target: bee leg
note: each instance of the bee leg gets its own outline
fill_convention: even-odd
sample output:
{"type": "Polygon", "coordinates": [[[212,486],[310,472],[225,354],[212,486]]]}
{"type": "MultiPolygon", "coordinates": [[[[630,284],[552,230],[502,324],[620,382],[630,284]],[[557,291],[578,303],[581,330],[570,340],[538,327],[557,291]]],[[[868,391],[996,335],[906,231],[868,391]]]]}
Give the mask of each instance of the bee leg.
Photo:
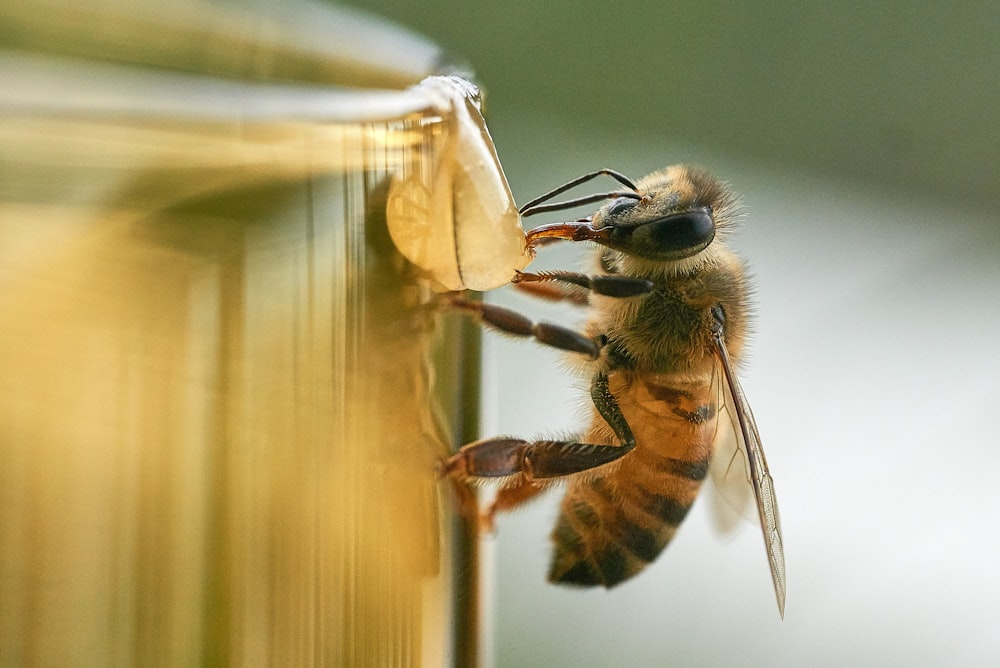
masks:
{"type": "Polygon", "coordinates": [[[652,291],[654,287],[653,282],[646,279],[617,275],[589,275],[581,273],[563,271],[539,272],[538,273],[518,272],[511,282],[522,290],[545,297],[545,293],[565,294],[555,299],[568,299],[586,304],[586,291],[609,297],[626,298],[644,295],[652,291]],[[550,282],[564,283],[569,285],[557,287],[539,284],[550,282]]]}
{"type": "Polygon", "coordinates": [[[454,296],[449,299],[452,306],[476,316],[486,325],[501,332],[524,337],[532,337],[541,343],[566,351],[584,354],[593,359],[597,359],[604,344],[602,339],[590,338],[574,330],[549,323],[535,323],[526,317],[510,309],[494,305],[466,300],[460,297],[454,296]]]}
{"type": "Polygon", "coordinates": [[[481,531],[492,533],[495,527],[494,518],[497,512],[508,510],[526,501],[541,492],[543,488],[527,476],[518,474],[523,472],[524,456],[532,444],[520,439],[499,437],[474,442],[462,447],[460,451],[440,464],[439,472],[450,479],[456,492],[458,511],[467,516],[475,516],[477,509],[474,491],[466,482],[470,479],[507,478],[517,475],[514,483],[499,490],[491,507],[478,518],[481,531]]]}
{"type": "Polygon", "coordinates": [[[513,286],[521,292],[536,298],[552,301],[565,301],[581,306],[588,306],[589,296],[585,290],[572,286],[555,285],[547,283],[522,281],[517,275],[512,282],[513,286]]]}
{"type": "Polygon", "coordinates": [[[470,478],[500,478],[520,475],[515,484],[499,491],[495,502],[482,519],[484,527],[492,527],[493,517],[497,512],[508,510],[522,503],[541,491],[546,480],[577,474],[616,461],[635,448],[635,438],[615,398],[609,388],[607,375],[602,373],[596,376],[590,391],[595,406],[622,443],[618,445],[591,444],[572,441],[527,441],[515,438],[500,437],[478,441],[467,445],[442,464],[443,474],[462,480],[470,478]]]}
{"type": "MultiPolygon", "coordinates": [[[[466,517],[476,517],[478,510],[478,499],[474,488],[470,486],[455,476],[449,476],[448,479],[451,485],[453,502],[458,513],[466,517]]],[[[446,462],[442,462],[439,467],[442,473],[446,462]]]]}
{"type": "Polygon", "coordinates": [[[499,489],[491,506],[480,517],[480,526],[486,531],[493,533],[495,529],[495,516],[499,513],[511,510],[533,498],[546,488],[525,477],[523,477],[513,485],[499,489]]]}

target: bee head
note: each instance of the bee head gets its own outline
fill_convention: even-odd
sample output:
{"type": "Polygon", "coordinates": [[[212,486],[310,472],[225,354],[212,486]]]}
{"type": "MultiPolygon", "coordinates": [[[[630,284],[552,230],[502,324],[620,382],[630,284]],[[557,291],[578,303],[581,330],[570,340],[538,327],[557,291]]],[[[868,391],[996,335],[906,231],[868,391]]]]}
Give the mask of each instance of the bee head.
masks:
{"type": "Polygon", "coordinates": [[[592,227],[603,232],[595,241],[626,256],[656,262],[671,262],[693,257],[708,247],[715,238],[717,230],[728,225],[736,204],[725,185],[702,169],[683,166],[673,166],[649,175],[636,184],[641,199],[622,197],[609,202],[593,216],[592,227]]]}

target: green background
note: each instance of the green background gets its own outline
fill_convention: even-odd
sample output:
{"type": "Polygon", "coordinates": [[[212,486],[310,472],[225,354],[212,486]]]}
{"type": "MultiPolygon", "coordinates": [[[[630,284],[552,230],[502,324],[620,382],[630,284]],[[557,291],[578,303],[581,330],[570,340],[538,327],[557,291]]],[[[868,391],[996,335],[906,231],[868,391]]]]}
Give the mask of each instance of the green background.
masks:
{"type": "Polygon", "coordinates": [[[695,145],[751,159],[763,165],[802,167],[813,173],[885,185],[926,196],[995,206],[1000,199],[995,170],[1000,152],[997,111],[1000,106],[1000,12],[992,2],[936,3],[658,2],[654,1],[465,3],[452,0],[399,1],[373,0],[355,4],[421,31],[472,65],[489,94],[489,114],[501,152],[511,139],[508,124],[520,116],[553,118],[578,144],[585,136],[597,145],[642,144],[667,155],[676,144],[695,145]]]}

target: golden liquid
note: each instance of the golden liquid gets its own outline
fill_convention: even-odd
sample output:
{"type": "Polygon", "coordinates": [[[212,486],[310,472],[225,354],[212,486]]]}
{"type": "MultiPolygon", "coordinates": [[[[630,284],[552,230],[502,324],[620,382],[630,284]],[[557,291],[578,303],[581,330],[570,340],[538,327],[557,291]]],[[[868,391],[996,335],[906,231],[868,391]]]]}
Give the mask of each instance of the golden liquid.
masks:
{"type": "Polygon", "coordinates": [[[477,661],[478,580],[473,543],[454,517],[449,491],[435,479],[434,463],[454,445],[472,437],[477,339],[458,322],[441,322],[386,237],[381,210],[387,176],[397,168],[418,169],[435,145],[434,120],[313,128],[325,138],[323,165],[316,167],[316,141],[304,141],[269,163],[255,133],[245,128],[235,137],[202,125],[180,131],[209,138],[224,135],[235,157],[227,169],[184,158],[203,143],[177,141],[177,127],[151,124],[131,128],[143,141],[124,141],[124,154],[106,142],[91,143],[101,119],[26,120],[0,137],[0,424],[0,665],[466,665],[477,661]],[[243,149],[265,158],[247,162],[243,149]],[[94,132],[70,129],[78,120],[94,132]]]}

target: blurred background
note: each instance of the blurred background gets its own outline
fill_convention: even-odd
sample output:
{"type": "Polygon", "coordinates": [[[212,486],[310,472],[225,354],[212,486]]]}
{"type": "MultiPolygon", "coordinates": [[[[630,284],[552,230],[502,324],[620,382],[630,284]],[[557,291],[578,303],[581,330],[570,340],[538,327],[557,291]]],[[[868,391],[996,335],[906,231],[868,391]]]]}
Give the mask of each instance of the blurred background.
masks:
{"type": "MultiPolygon", "coordinates": [[[[501,520],[492,548],[496,559],[496,657],[499,666],[714,665],[983,665],[1000,659],[994,632],[1000,609],[1000,577],[992,562],[1000,544],[992,528],[1000,502],[995,471],[1000,465],[994,421],[1000,371],[1000,222],[997,218],[1000,90],[1000,16],[991,3],[719,3],[715,2],[489,3],[370,0],[363,7],[418,29],[471,64],[487,92],[488,122],[516,198],[522,202],[589,169],[608,166],[637,177],[671,162],[695,161],[712,168],[744,195],[748,219],[733,243],[752,264],[757,277],[758,327],[743,374],[776,482],[787,548],[788,602],[783,623],[775,609],[759,530],[749,525],[729,541],[716,538],[703,497],[669,548],[646,572],[611,591],[578,591],[551,586],[544,581],[559,491],[501,520]]],[[[563,372],[556,353],[487,335],[494,361],[483,404],[498,409],[486,417],[484,434],[556,434],[578,428],[585,383],[563,372]]],[[[581,316],[501,290],[489,296],[537,317],[568,323],[581,316]]],[[[561,248],[541,253],[539,266],[578,267],[581,249],[561,248]]]]}
{"type": "MultiPolygon", "coordinates": [[[[784,622],[778,619],[759,530],[752,526],[721,540],[712,530],[706,495],[697,503],[670,547],[644,574],[608,592],[553,587],[544,580],[559,490],[498,522],[498,535],[485,541],[495,580],[492,651],[498,666],[719,665],[988,665],[1000,660],[995,628],[1000,610],[1000,577],[995,570],[998,442],[990,417],[998,399],[1000,320],[1000,187],[997,183],[1000,15],[990,3],[839,3],[829,4],[664,2],[570,3],[371,0],[353,4],[419,31],[473,68],[486,91],[489,125],[516,199],[521,203],[587,170],[608,166],[636,177],[673,162],[700,162],[743,193],[747,222],[732,243],[752,264],[757,280],[757,331],[742,373],[776,483],[786,543],[788,598],[784,622]]],[[[181,399],[121,394],[122,412],[107,407],[98,388],[61,420],[31,427],[73,439],[75,421],[98,424],[124,445],[95,461],[84,448],[35,477],[89,503],[71,509],[100,524],[111,506],[112,565],[80,585],[99,597],[117,577],[128,582],[100,623],[110,627],[136,613],[135,647],[111,648],[122,656],[159,656],[150,636],[168,636],[178,662],[344,656],[323,634],[342,612],[307,600],[320,581],[336,592],[342,575],[320,530],[349,499],[326,484],[345,468],[327,453],[326,403],[301,394],[303,380],[334,366],[341,349],[323,338],[325,323],[274,331],[274,313],[285,323],[324,307],[340,255],[315,259],[309,251],[335,223],[304,224],[284,236],[285,205],[304,221],[316,210],[348,208],[341,183],[305,195],[298,179],[315,168],[310,138],[286,161],[275,160],[266,136],[260,154],[224,154],[222,173],[214,143],[182,166],[220,196],[181,201],[159,181],[129,184],[129,213],[167,192],[166,222],[207,230],[196,249],[157,236],[139,264],[108,261],[103,229],[89,229],[85,269],[102,278],[99,303],[75,302],[66,316],[89,335],[93,307],[142,326],[108,349],[126,353],[113,375],[100,366],[71,369],[83,379],[167,377],[181,399]],[[250,290],[260,301],[253,324],[261,340],[243,350],[203,349],[171,335],[227,330],[254,301],[217,304],[221,290],[250,290]],[[219,421],[201,407],[214,398],[215,376],[199,376],[233,360],[242,394],[219,421]],[[121,477],[129,494],[160,484],[134,513],[118,498],[97,497],[89,485],[107,474],[121,477]],[[149,527],[136,519],[161,515],[161,501],[206,518],[194,537],[180,521],[149,527]],[[203,470],[194,450],[234,432],[253,448],[223,452],[203,470]],[[281,475],[284,450],[265,450],[294,428],[307,448],[281,475]],[[192,555],[214,568],[177,586],[172,568],[192,555]],[[277,199],[246,171],[278,164],[282,184],[277,199]],[[159,435],[159,420],[195,413],[197,432],[159,435]],[[159,291],[164,281],[177,289],[164,302],[128,296],[159,291]],[[130,449],[140,437],[163,447],[149,456],[130,449]],[[222,234],[236,217],[248,226],[235,242],[222,234]],[[246,574],[226,567],[231,554],[251,559],[246,574]],[[299,546],[305,562],[278,559],[290,543],[299,546]],[[174,357],[147,357],[150,337],[174,357]],[[273,373],[281,404],[259,382],[273,373]],[[162,600],[178,625],[164,629],[162,600]],[[253,522],[230,514],[246,502],[253,522]],[[228,257],[233,242],[252,260],[228,257]],[[243,204],[264,199],[265,216],[243,204]],[[272,365],[275,352],[302,351],[272,365]],[[133,590],[150,593],[146,602],[128,599],[133,590]],[[185,641],[200,632],[201,654],[185,641]]],[[[552,351],[487,335],[482,433],[530,436],[571,432],[579,428],[587,381],[570,376],[552,351]]],[[[26,571],[3,573],[4,582],[38,592],[72,567],[63,556],[96,555],[71,521],[39,544],[16,507],[20,491],[6,484],[2,531],[27,540],[0,546],[2,556],[26,571]]],[[[228,50],[225,41],[203,40],[214,73],[233,78],[328,81],[294,54],[228,50]]],[[[78,358],[76,329],[59,332],[64,357],[6,349],[3,390],[23,418],[38,404],[20,370],[45,363],[54,375],[78,358]]],[[[503,288],[488,296],[537,317],[566,323],[582,319],[573,308],[540,305],[503,288]]],[[[10,604],[0,647],[24,638],[45,650],[32,619],[10,604]]],[[[23,179],[15,126],[4,128],[6,198],[23,179]]],[[[388,584],[362,616],[375,636],[399,619],[378,617],[400,602],[388,584]]],[[[584,249],[565,246],[541,252],[537,267],[579,268],[584,249]]],[[[430,666],[448,654],[433,623],[411,655],[430,666]]],[[[433,537],[405,535],[383,517],[379,556],[433,537]]],[[[37,192],[65,189],[80,199],[106,188],[103,171],[82,186],[38,181],[37,192]]],[[[30,251],[55,247],[32,233],[33,218],[13,214],[11,224],[30,251]]],[[[111,229],[129,253],[149,242],[130,220],[111,229]]],[[[337,47],[310,13],[299,24],[314,27],[309,53],[337,47]]],[[[450,594],[408,596],[407,623],[450,594]]],[[[429,489],[407,528],[438,523],[429,489]]],[[[56,600],[25,600],[62,619],[85,614],[56,600]]],[[[7,90],[30,91],[31,73],[5,70],[7,90]]],[[[38,499],[37,515],[62,517],[64,498],[38,499]]],[[[29,480],[26,456],[5,462],[10,480],[29,480]]],[[[415,65],[412,80],[437,53],[413,44],[415,65]]],[[[58,247],[47,291],[63,285],[58,247]]],[[[14,44],[24,36],[0,20],[0,37],[14,44]]],[[[382,486],[400,488],[390,455],[382,486]]],[[[31,328],[6,312],[6,333],[31,328]]],[[[64,43],[55,32],[43,48],[58,52],[64,43]]],[[[282,105],[311,104],[284,91],[282,105]]],[[[368,474],[363,451],[350,465],[368,474]]],[[[137,47],[160,54],[158,40],[137,47]]],[[[25,436],[17,453],[34,452],[25,436]]],[[[367,485],[376,504],[383,488],[367,485]]]]}
{"type": "Polygon", "coordinates": [[[435,465],[455,443],[474,438],[478,377],[478,328],[456,319],[439,328],[429,298],[388,238],[385,198],[391,176],[404,175],[418,185],[448,137],[442,115],[424,94],[404,89],[436,69],[440,53],[432,43],[367,17],[304,0],[277,3],[36,0],[30,3],[0,1],[0,666],[260,665],[472,665],[475,657],[478,595],[474,543],[435,476],[435,465]],[[381,90],[354,90],[359,81],[381,90]]]}

